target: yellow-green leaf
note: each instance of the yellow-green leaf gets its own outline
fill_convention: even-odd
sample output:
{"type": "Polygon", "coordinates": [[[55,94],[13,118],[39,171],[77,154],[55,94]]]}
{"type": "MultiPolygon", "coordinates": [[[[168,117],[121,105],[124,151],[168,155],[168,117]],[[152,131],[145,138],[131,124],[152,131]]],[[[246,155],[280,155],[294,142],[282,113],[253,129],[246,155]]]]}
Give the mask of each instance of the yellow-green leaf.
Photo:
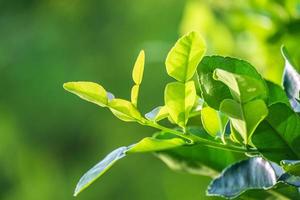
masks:
{"type": "Polygon", "coordinates": [[[179,138],[163,139],[159,139],[151,137],[147,137],[143,139],[136,144],[131,147],[127,152],[128,153],[135,153],[152,152],[165,150],[170,149],[181,146],[185,145],[186,143],[183,139],[179,138]]]}
{"type": "Polygon", "coordinates": [[[119,99],[115,98],[110,101],[108,105],[113,114],[120,119],[124,121],[129,121],[127,122],[134,121],[140,121],[142,118],[141,114],[139,112],[136,108],[131,102],[121,99],[119,99]]]}
{"type": "Polygon", "coordinates": [[[142,50],[141,50],[138,56],[133,69],[132,76],[133,79],[136,85],[137,83],[137,85],[141,84],[143,76],[144,69],[145,55],[144,51],[142,50]]]}
{"type": "Polygon", "coordinates": [[[105,89],[100,85],[96,83],[90,82],[85,82],[79,81],[81,82],[68,82],[63,85],[64,89],[76,95],[85,100],[96,104],[100,106],[104,107],[107,105],[108,101],[107,93],[105,89]]]}
{"type": "Polygon", "coordinates": [[[208,106],[205,106],[201,111],[201,119],[203,127],[206,131],[208,133],[213,137],[220,136],[221,136],[224,134],[227,122],[228,122],[228,118],[224,116],[218,111],[208,106]]]}
{"type": "Polygon", "coordinates": [[[233,97],[236,100],[244,103],[256,98],[266,99],[268,95],[266,83],[261,79],[257,79],[253,77],[245,75],[241,75],[237,74],[221,69],[215,69],[213,77],[217,80],[221,81],[228,86],[233,97]]]}
{"type": "Polygon", "coordinates": [[[259,124],[268,114],[268,110],[266,105],[264,101],[260,99],[257,99],[244,104],[241,104],[234,100],[230,99],[226,99],[221,103],[220,107],[220,111],[226,114],[230,119],[232,127],[240,134],[243,139],[245,144],[249,144],[252,135],[255,129],[259,124]]]}
{"type": "Polygon", "coordinates": [[[148,120],[155,121],[159,121],[169,116],[168,111],[166,106],[159,106],[155,108],[151,111],[145,114],[145,116],[148,120]]]}
{"type": "Polygon", "coordinates": [[[131,101],[134,106],[137,107],[138,96],[139,92],[139,85],[134,85],[131,90],[131,101]]]}
{"type": "Polygon", "coordinates": [[[196,100],[196,91],[195,86],[193,81],[190,81],[186,83],[174,82],[167,84],[166,88],[165,89],[165,104],[167,108],[168,112],[172,119],[175,123],[184,128],[189,118],[189,114],[196,100]]]}
{"type": "Polygon", "coordinates": [[[191,32],[179,39],[170,51],[167,56],[165,64],[166,64],[167,73],[172,77],[179,81],[184,82],[190,80],[193,76],[199,63],[204,55],[206,50],[205,42],[197,32],[191,32]]]}

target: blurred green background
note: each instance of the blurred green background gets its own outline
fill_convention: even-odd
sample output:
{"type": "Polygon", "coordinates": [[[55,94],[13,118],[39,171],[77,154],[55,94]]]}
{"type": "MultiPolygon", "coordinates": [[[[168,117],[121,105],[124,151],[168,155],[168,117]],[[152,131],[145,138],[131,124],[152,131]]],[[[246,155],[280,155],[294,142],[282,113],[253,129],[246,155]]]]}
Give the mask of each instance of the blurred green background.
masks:
{"type": "MultiPolygon", "coordinates": [[[[34,200],[73,199],[72,194],[76,184],[82,174],[112,150],[120,146],[132,144],[143,137],[151,134],[154,130],[131,123],[125,123],[117,119],[107,111],[84,101],[64,91],[62,87],[63,82],[79,80],[94,81],[102,84],[105,88],[121,98],[130,98],[131,70],[140,48],[146,51],[146,67],[140,95],[139,104],[143,114],[162,103],[164,85],[171,80],[165,73],[164,60],[168,51],[180,35],[192,30],[199,31],[204,37],[208,46],[208,54],[219,54],[247,59],[269,80],[280,83],[284,63],[280,55],[280,46],[284,43],[292,54],[293,61],[300,64],[300,0],[248,0],[216,0],[212,1],[188,0],[125,0],[121,1],[101,0],[80,1],[75,0],[0,0],[0,7],[0,200],[34,200]]],[[[91,199],[172,200],[213,199],[205,197],[205,190],[209,180],[208,178],[173,172],[152,155],[132,155],[123,160],[77,198],[87,200],[91,199]]]]}

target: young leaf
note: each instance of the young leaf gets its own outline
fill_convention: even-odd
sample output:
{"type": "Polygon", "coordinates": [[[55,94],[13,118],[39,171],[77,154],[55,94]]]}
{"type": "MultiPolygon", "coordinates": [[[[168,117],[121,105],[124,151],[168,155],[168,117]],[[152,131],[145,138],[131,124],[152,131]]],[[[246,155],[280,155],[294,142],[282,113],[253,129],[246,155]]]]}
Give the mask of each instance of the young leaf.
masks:
{"type": "Polygon", "coordinates": [[[139,92],[139,85],[141,84],[143,76],[144,68],[145,58],[145,54],[143,50],[139,52],[139,54],[134,66],[132,74],[132,77],[135,83],[136,84],[132,87],[131,94],[131,101],[134,106],[137,107],[137,103],[139,92]]]}
{"type": "Polygon", "coordinates": [[[224,99],[231,99],[232,96],[228,87],[222,82],[218,81],[213,78],[213,73],[217,68],[222,69],[235,74],[248,76],[258,80],[259,81],[263,81],[261,75],[257,72],[255,68],[247,62],[235,58],[216,56],[205,56],[200,63],[198,70],[199,80],[201,88],[201,95],[207,104],[214,109],[218,110],[221,103],[224,99]]]}
{"type": "Polygon", "coordinates": [[[177,124],[182,127],[185,127],[189,117],[189,114],[196,100],[196,93],[195,86],[193,81],[190,81],[186,83],[174,82],[167,84],[166,88],[165,89],[165,104],[167,108],[168,112],[172,119],[177,124]]]}
{"type": "Polygon", "coordinates": [[[74,196],[76,196],[85,189],[97,179],[102,175],[111,167],[115,164],[114,163],[125,156],[125,152],[129,149],[126,147],[120,147],[107,155],[104,159],[97,164],[87,172],[83,175],[77,184],[74,194],[74,196]]]}
{"type": "Polygon", "coordinates": [[[92,82],[68,82],[63,85],[64,89],[76,95],[85,100],[96,104],[102,107],[104,107],[107,105],[108,101],[108,95],[104,88],[100,85],[92,82]]]}
{"type": "Polygon", "coordinates": [[[131,101],[134,106],[137,107],[138,96],[139,92],[139,85],[134,85],[131,90],[131,101]]]}
{"type": "Polygon", "coordinates": [[[155,108],[151,111],[145,114],[145,116],[148,120],[157,122],[158,121],[159,121],[167,117],[168,117],[168,111],[166,106],[159,106],[155,108]]]}
{"type": "Polygon", "coordinates": [[[179,81],[184,82],[190,80],[193,76],[199,63],[201,60],[206,50],[206,47],[204,42],[200,35],[196,32],[191,32],[179,39],[174,46],[170,51],[166,59],[166,65],[167,73],[172,77],[179,81]]]}
{"type": "Polygon", "coordinates": [[[244,103],[252,100],[256,98],[265,99],[267,98],[267,90],[265,82],[262,80],[257,79],[246,75],[241,75],[233,73],[221,69],[217,69],[214,71],[213,78],[220,81],[221,81],[226,85],[228,86],[233,97],[236,101],[244,103]]]}
{"type": "Polygon", "coordinates": [[[220,196],[226,198],[234,198],[238,196],[247,190],[254,189],[264,189],[264,190],[272,188],[276,183],[282,172],[278,167],[260,157],[254,157],[247,160],[244,160],[234,164],[224,169],[220,176],[212,181],[209,186],[207,192],[208,196],[220,196]]]}
{"type": "Polygon", "coordinates": [[[203,127],[212,137],[220,136],[222,137],[225,132],[227,121],[228,123],[228,118],[225,116],[220,112],[208,106],[205,106],[201,111],[201,119],[203,127]]]}
{"type": "Polygon", "coordinates": [[[140,121],[142,120],[142,116],[141,115],[134,105],[130,102],[122,99],[115,99],[117,98],[113,99],[108,103],[108,105],[113,114],[120,119],[124,121],[130,122],[131,121],[140,121]]]}
{"type": "Polygon", "coordinates": [[[278,163],[282,160],[300,160],[300,117],[295,113],[286,105],[282,103],[277,103],[269,107],[269,113],[265,120],[261,123],[260,123],[252,137],[252,141],[255,146],[263,156],[270,160],[278,163]]]}
{"type": "Polygon", "coordinates": [[[142,81],[144,69],[145,58],[145,54],[143,50],[141,50],[138,56],[133,69],[132,76],[133,79],[136,85],[140,85],[142,81]]]}
{"type": "Polygon", "coordinates": [[[285,67],[283,77],[283,85],[285,89],[285,91],[295,112],[300,112],[300,103],[296,100],[299,98],[300,84],[300,75],[297,71],[295,67],[296,67],[290,58],[289,53],[288,55],[287,49],[283,46],[281,50],[282,52],[282,54],[285,60],[285,67]]]}
{"type": "Polygon", "coordinates": [[[300,160],[282,160],[280,163],[283,167],[285,171],[293,175],[300,176],[300,160]]]}
{"type": "Polygon", "coordinates": [[[220,106],[220,111],[227,115],[228,115],[229,118],[233,127],[241,136],[242,137],[245,144],[249,144],[251,140],[251,137],[255,129],[259,124],[268,114],[268,110],[266,105],[264,101],[260,99],[254,100],[244,104],[241,104],[231,99],[225,99],[220,106]]]}
{"type": "Polygon", "coordinates": [[[158,139],[153,137],[146,137],[140,141],[131,148],[129,149],[128,153],[137,153],[152,152],[165,150],[170,149],[181,146],[185,145],[186,143],[183,139],[179,138],[162,139],[158,139]]]}

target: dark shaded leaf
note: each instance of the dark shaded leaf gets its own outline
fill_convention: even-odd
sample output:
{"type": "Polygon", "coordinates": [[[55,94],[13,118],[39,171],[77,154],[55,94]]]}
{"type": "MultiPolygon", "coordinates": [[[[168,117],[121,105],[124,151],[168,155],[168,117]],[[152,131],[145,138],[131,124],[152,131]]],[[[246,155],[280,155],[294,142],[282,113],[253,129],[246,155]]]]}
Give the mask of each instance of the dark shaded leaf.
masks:
{"type": "Polygon", "coordinates": [[[269,107],[269,113],[265,120],[258,126],[254,133],[252,137],[252,142],[255,146],[263,155],[265,157],[275,162],[280,163],[280,161],[285,159],[296,160],[300,159],[300,120],[299,116],[295,113],[286,105],[282,103],[277,103],[269,107]]]}

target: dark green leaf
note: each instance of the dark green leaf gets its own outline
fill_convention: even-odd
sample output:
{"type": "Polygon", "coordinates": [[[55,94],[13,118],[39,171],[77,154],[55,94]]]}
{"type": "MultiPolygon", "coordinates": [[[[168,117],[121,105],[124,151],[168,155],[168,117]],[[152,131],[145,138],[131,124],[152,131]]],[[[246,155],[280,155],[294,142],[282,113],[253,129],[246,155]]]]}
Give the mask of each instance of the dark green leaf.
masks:
{"type": "Polygon", "coordinates": [[[290,104],[285,92],[282,87],[270,81],[266,81],[268,87],[269,93],[268,102],[268,106],[270,106],[276,103],[283,103],[289,106],[290,106],[290,104]]]}
{"type": "Polygon", "coordinates": [[[280,163],[283,167],[285,171],[291,174],[298,176],[300,176],[300,160],[282,160],[280,163]]]}
{"type": "Polygon", "coordinates": [[[295,113],[286,105],[282,103],[277,103],[269,107],[269,113],[265,120],[258,126],[254,133],[252,137],[252,142],[261,153],[267,158],[278,163],[282,160],[300,160],[300,120],[299,116],[295,113]]]}
{"type": "Polygon", "coordinates": [[[224,99],[231,99],[232,97],[231,93],[227,86],[223,83],[214,79],[213,76],[215,69],[222,69],[235,74],[240,75],[245,75],[255,79],[258,81],[263,81],[261,76],[255,69],[252,65],[247,62],[235,58],[216,56],[207,56],[202,59],[198,68],[199,81],[201,86],[202,96],[207,104],[214,109],[218,110],[221,103],[224,99]]]}
{"type": "Polygon", "coordinates": [[[244,160],[234,164],[224,169],[220,176],[211,182],[208,188],[207,194],[211,196],[219,196],[227,198],[234,198],[238,196],[247,190],[254,189],[264,189],[264,190],[272,188],[277,182],[277,179],[282,175],[282,170],[278,166],[274,166],[269,162],[260,157],[254,157],[247,160],[244,160]]]}

